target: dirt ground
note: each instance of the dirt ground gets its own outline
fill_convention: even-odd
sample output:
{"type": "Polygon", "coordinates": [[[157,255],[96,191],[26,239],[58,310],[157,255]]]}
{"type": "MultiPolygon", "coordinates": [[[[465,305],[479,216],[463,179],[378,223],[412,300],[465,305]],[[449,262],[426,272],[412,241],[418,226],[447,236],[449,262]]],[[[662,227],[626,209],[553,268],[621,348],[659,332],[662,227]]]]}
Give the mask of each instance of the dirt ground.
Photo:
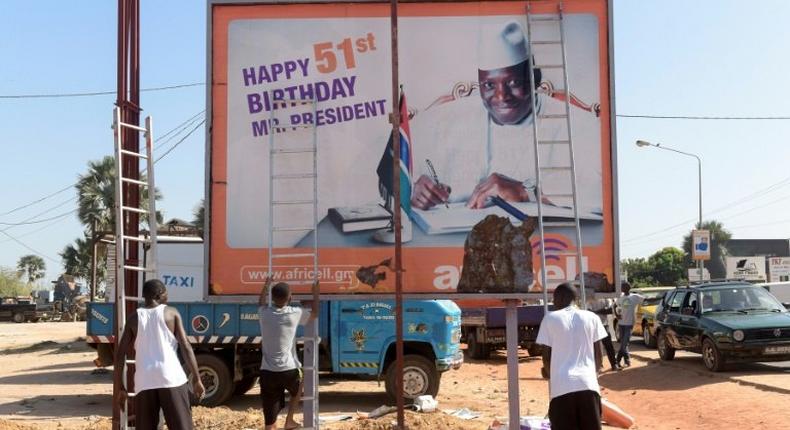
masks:
{"type": "MultiPolygon", "coordinates": [[[[635,417],[637,429],[716,429],[725,428],[790,429],[790,410],[787,396],[790,392],[790,374],[784,369],[740,367],[733,371],[714,375],[706,372],[695,356],[683,357],[670,363],[658,363],[645,354],[643,358],[635,357],[632,367],[617,373],[608,372],[599,376],[604,396],[635,417]],[[758,371],[764,378],[773,377],[772,385],[747,383],[734,377],[758,371]]],[[[96,373],[91,361],[96,354],[77,338],[84,335],[84,323],[53,323],[19,324],[0,324],[0,430],[56,429],[109,430],[111,373],[96,373]]],[[[467,361],[460,370],[448,372],[443,376],[438,400],[441,411],[466,408],[481,414],[480,418],[463,421],[440,412],[432,414],[407,414],[407,421],[413,429],[485,430],[495,418],[507,416],[506,366],[504,354],[500,353],[485,361],[467,361]]],[[[384,389],[375,382],[353,378],[321,377],[321,417],[343,414],[361,416],[385,403],[384,389]]],[[[258,408],[259,402],[255,388],[245,395],[236,397],[224,408],[194,408],[196,429],[228,429],[262,428],[262,418],[258,408]]],[[[519,370],[521,414],[543,416],[548,411],[548,384],[539,376],[540,360],[522,355],[519,370]]],[[[394,413],[375,420],[349,421],[322,426],[334,430],[366,429],[371,430],[388,429],[395,418],[394,413]]]]}

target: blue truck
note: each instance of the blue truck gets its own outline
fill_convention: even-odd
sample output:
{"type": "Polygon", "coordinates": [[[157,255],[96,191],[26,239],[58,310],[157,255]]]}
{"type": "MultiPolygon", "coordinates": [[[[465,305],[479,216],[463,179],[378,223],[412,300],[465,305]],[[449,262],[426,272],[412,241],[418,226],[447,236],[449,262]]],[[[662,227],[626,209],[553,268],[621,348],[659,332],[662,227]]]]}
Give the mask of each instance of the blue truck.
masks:
{"type": "MultiPolygon", "coordinates": [[[[190,342],[196,354],[201,378],[207,390],[202,404],[208,406],[221,405],[233,395],[245,393],[255,385],[260,365],[260,333],[257,304],[191,302],[187,303],[170,303],[181,313],[190,342]]],[[[393,403],[396,398],[394,373],[395,345],[394,301],[361,300],[322,301],[319,321],[321,342],[319,350],[321,371],[337,374],[367,375],[374,379],[384,380],[387,395],[393,403]]],[[[461,311],[454,302],[447,300],[404,300],[404,395],[408,400],[427,393],[434,396],[438,393],[442,372],[457,368],[463,363],[463,355],[460,349],[461,325],[461,311]]],[[[111,360],[114,328],[113,303],[90,303],[88,311],[87,342],[99,349],[99,361],[109,364],[111,360]]]]}

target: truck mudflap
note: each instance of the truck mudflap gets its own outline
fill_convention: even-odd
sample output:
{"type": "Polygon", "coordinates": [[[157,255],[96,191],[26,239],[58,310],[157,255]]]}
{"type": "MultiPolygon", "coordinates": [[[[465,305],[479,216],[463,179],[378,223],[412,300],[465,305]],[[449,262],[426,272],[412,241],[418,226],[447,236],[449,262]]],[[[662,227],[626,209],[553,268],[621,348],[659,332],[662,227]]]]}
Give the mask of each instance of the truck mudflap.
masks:
{"type": "Polygon", "coordinates": [[[451,357],[446,358],[436,359],[436,364],[437,370],[441,372],[450,370],[451,369],[456,370],[460,368],[464,361],[464,357],[463,352],[459,350],[451,357]]]}
{"type": "MultiPolygon", "coordinates": [[[[213,345],[222,344],[260,344],[261,340],[261,336],[187,336],[188,342],[194,345],[201,344],[209,344],[213,345]]],[[[86,339],[86,343],[115,343],[115,336],[88,335],[86,339]]]]}

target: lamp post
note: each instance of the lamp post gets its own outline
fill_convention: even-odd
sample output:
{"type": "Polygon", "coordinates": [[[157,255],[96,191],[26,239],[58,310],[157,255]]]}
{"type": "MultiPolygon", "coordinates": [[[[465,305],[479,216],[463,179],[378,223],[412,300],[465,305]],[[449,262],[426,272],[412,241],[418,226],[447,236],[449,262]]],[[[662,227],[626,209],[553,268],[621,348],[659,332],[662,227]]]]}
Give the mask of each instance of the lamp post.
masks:
{"type": "MultiPolygon", "coordinates": [[[[702,220],[703,222],[702,213],[702,184],[701,161],[700,157],[694,154],[663,146],[659,143],[653,143],[642,140],[638,140],[635,142],[638,147],[653,147],[677,153],[695,158],[698,164],[698,194],[699,198],[698,207],[699,215],[698,228],[702,229],[702,220]]],[[[703,279],[703,269],[704,265],[702,260],[698,260],[698,267],[701,282],[703,279]]]]}

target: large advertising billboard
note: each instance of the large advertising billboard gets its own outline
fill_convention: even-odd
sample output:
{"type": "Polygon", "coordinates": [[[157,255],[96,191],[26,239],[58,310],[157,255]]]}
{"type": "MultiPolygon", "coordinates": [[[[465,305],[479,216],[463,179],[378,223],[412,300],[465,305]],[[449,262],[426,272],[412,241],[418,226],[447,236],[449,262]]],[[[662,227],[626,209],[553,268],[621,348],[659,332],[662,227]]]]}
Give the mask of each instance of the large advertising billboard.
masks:
{"type": "MultiPolygon", "coordinates": [[[[534,123],[536,115],[543,184],[544,214],[552,220],[572,220],[570,193],[568,134],[565,117],[566,99],[570,101],[585,268],[614,280],[614,225],[609,91],[608,20],[606,1],[564,1],[565,48],[570,95],[565,89],[558,21],[537,20],[527,27],[526,2],[403,3],[399,9],[399,74],[407,120],[402,128],[402,180],[405,233],[403,248],[404,291],[414,293],[446,293],[455,291],[462,273],[465,241],[475,225],[489,215],[509,216],[490,202],[497,195],[528,215],[536,216],[534,123]],[[532,77],[541,87],[533,102],[527,63],[530,56],[536,67],[532,77]]],[[[210,294],[256,294],[268,272],[268,244],[279,250],[310,251],[314,232],[295,231],[270,237],[269,218],[277,225],[312,225],[311,211],[297,205],[268,206],[271,200],[312,200],[312,180],[270,181],[272,175],[296,175],[312,172],[312,153],[271,154],[271,149],[306,148],[316,143],[319,273],[323,293],[384,293],[394,291],[394,275],[372,286],[360,281],[356,271],[393,257],[393,246],[382,239],[389,222],[387,209],[391,170],[379,168],[388,165],[392,102],[389,4],[378,3],[274,4],[215,4],[210,5],[210,87],[211,125],[209,144],[210,238],[209,261],[210,294]]],[[[545,233],[549,287],[577,276],[575,229],[559,222],[545,233]]],[[[283,263],[270,268],[274,278],[292,283],[298,291],[306,291],[313,275],[311,264],[283,263]]],[[[539,234],[532,233],[534,283],[527,290],[540,292],[539,234]]],[[[531,10],[537,19],[556,10],[557,3],[542,2],[531,10]]]]}

